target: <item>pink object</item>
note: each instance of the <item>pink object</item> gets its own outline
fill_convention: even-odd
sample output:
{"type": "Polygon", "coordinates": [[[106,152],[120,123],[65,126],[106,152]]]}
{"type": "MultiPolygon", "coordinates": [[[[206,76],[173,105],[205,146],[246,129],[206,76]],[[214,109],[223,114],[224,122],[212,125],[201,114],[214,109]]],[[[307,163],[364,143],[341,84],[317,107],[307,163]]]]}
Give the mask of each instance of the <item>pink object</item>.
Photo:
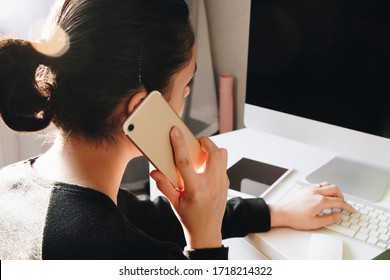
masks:
{"type": "Polygon", "coordinates": [[[219,97],[219,133],[222,133],[234,130],[233,129],[233,85],[234,79],[233,75],[229,74],[223,74],[220,76],[219,97]]]}

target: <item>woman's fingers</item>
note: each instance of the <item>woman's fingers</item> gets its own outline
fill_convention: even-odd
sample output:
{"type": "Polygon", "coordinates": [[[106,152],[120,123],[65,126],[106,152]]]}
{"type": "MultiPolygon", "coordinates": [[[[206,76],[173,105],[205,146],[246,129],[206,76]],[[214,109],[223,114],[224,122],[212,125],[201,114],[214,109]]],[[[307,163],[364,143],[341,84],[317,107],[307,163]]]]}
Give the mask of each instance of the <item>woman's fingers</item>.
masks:
{"type": "Polygon", "coordinates": [[[208,159],[208,163],[206,167],[206,171],[209,172],[215,172],[222,169],[225,170],[227,169],[227,153],[226,149],[220,148],[217,147],[214,142],[212,142],[209,138],[205,137],[201,137],[199,140],[203,148],[207,153],[209,155],[208,159]]]}
{"type": "MultiPolygon", "coordinates": [[[[173,148],[174,153],[174,157],[176,165],[184,181],[192,181],[196,179],[196,173],[193,166],[191,159],[188,152],[184,137],[183,137],[182,133],[179,128],[175,127],[171,131],[170,135],[171,139],[171,143],[173,148]]],[[[183,187],[185,186],[180,186],[183,187]]]]}
{"type": "Polygon", "coordinates": [[[318,194],[323,196],[324,198],[323,202],[321,206],[324,206],[324,208],[339,208],[344,209],[352,213],[356,212],[357,211],[344,200],[344,196],[340,190],[336,185],[326,183],[321,183],[319,188],[317,188],[313,191],[318,194]]]}
{"type": "Polygon", "coordinates": [[[329,208],[337,208],[346,210],[350,212],[351,213],[355,213],[356,211],[355,209],[344,200],[337,197],[331,197],[327,196],[325,197],[324,197],[322,205],[324,209],[329,208]]]}
{"type": "Polygon", "coordinates": [[[182,132],[176,127],[171,130],[171,141],[174,152],[176,166],[182,177],[184,190],[180,192],[169,190],[167,182],[163,180],[159,177],[159,173],[155,172],[150,174],[156,179],[160,189],[168,198],[171,202],[179,219],[183,226],[188,246],[192,248],[205,248],[220,247],[222,238],[221,234],[222,220],[226,205],[226,199],[228,186],[228,182],[226,170],[227,164],[227,153],[225,149],[220,149],[209,139],[204,137],[199,140],[202,147],[207,154],[206,165],[205,171],[201,173],[197,173],[192,163],[182,132]]]}
{"type": "Polygon", "coordinates": [[[171,204],[175,204],[179,194],[173,187],[169,180],[160,172],[156,170],[153,170],[150,174],[151,177],[155,180],[157,188],[161,191],[170,202],[171,204]]]}
{"type": "Polygon", "coordinates": [[[313,226],[314,224],[316,226],[312,228],[319,228],[325,226],[333,224],[337,222],[341,219],[341,213],[337,212],[333,212],[331,213],[326,215],[314,217],[313,226]]]}
{"type": "Polygon", "coordinates": [[[320,187],[315,189],[317,193],[318,193],[325,196],[331,196],[338,197],[342,199],[344,199],[344,196],[340,190],[336,185],[330,184],[326,185],[320,184],[320,187]]]}

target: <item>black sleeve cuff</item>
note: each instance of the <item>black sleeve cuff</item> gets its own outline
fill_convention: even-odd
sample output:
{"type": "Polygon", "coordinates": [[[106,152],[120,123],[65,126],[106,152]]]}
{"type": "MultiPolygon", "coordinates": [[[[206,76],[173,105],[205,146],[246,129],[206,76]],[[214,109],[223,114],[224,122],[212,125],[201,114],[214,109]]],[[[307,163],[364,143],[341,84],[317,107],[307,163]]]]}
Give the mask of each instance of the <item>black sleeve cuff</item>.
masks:
{"type": "Polygon", "coordinates": [[[223,246],[219,248],[215,248],[195,249],[190,249],[184,248],[184,253],[187,258],[191,260],[227,260],[228,258],[228,247],[223,246]]]}
{"type": "Polygon", "coordinates": [[[230,199],[228,202],[223,220],[222,229],[223,239],[234,237],[241,237],[245,236],[250,233],[259,232],[265,232],[270,230],[270,211],[268,206],[266,202],[261,197],[257,198],[245,199],[238,197],[230,199]]]}

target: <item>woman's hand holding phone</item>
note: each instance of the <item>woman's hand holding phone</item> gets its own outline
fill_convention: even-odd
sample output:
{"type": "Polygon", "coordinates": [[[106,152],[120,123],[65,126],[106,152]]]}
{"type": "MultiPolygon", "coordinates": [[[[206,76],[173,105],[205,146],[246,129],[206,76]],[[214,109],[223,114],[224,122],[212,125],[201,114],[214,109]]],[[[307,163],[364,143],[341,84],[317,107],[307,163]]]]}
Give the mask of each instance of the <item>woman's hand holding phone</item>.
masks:
{"type": "Polygon", "coordinates": [[[184,190],[180,191],[175,190],[168,179],[160,172],[156,170],[151,172],[151,176],[156,182],[158,188],[167,198],[170,202],[183,227],[186,236],[187,246],[193,249],[210,248],[222,247],[222,237],[221,233],[222,221],[225,210],[229,180],[226,172],[227,168],[227,151],[222,148],[218,148],[208,137],[201,137],[199,140],[203,149],[207,154],[207,158],[205,170],[201,173],[198,173],[194,170],[184,138],[179,128],[176,127],[171,130],[170,136],[171,142],[174,152],[174,157],[176,165],[184,181],[184,190]]]}

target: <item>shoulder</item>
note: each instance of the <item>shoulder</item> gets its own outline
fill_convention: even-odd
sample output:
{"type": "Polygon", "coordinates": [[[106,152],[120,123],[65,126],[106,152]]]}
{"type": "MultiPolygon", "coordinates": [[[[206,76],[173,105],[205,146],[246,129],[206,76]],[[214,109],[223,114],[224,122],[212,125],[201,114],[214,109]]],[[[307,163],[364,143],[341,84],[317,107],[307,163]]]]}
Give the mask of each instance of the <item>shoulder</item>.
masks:
{"type": "Polygon", "coordinates": [[[26,167],[27,161],[22,161],[4,167],[0,169],[0,184],[2,185],[7,184],[11,184],[18,181],[26,178],[26,167]]]}
{"type": "Polygon", "coordinates": [[[41,258],[41,246],[42,234],[45,223],[45,219],[50,199],[52,188],[40,185],[33,177],[29,175],[28,166],[28,162],[20,162],[7,166],[0,170],[0,214],[0,225],[1,229],[0,248],[0,254],[1,258],[20,259],[41,258]]]}
{"type": "Polygon", "coordinates": [[[0,191],[5,191],[11,189],[14,191],[18,191],[22,192],[38,187],[50,188],[54,186],[53,182],[48,181],[40,177],[33,169],[32,164],[35,158],[31,158],[26,160],[17,162],[4,167],[0,169],[0,191]]]}

